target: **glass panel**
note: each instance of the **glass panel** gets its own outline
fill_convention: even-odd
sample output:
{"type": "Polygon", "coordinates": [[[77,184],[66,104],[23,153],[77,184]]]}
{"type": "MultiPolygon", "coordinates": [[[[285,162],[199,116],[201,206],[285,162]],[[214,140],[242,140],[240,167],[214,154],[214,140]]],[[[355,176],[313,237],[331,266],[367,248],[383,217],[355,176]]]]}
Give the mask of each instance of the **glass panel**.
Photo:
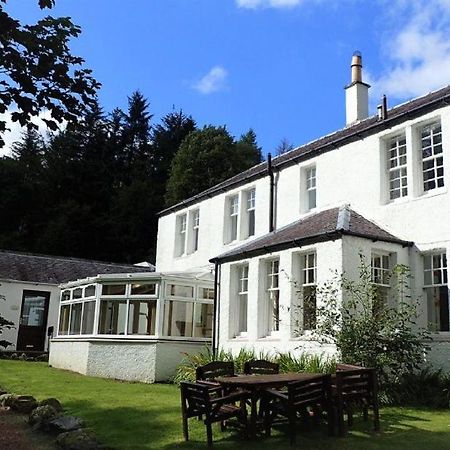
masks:
{"type": "Polygon", "coordinates": [[[279,331],[279,292],[278,290],[274,290],[269,292],[269,312],[271,315],[271,325],[270,330],[273,331],[279,331]]]}
{"type": "Polygon", "coordinates": [[[73,299],[77,299],[82,298],[82,288],[78,288],[73,290],[73,299]]]}
{"type": "Polygon", "coordinates": [[[129,302],[128,330],[128,334],[149,335],[155,335],[156,311],[156,307],[157,303],[156,300],[144,301],[133,301],[135,300],[129,302]]]}
{"type": "Polygon", "coordinates": [[[70,317],[70,327],[69,334],[71,335],[76,334],[80,334],[81,325],[82,303],[75,303],[77,304],[72,304],[72,307],[70,317]]]}
{"type": "Polygon", "coordinates": [[[95,302],[96,301],[91,301],[93,302],[85,302],[84,305],[82,323],[82,334],[92,334],[94,329],[95,302]]]}
{"type": "Polygon", "coordinates": [[[102,295],[125,295],[125,289],[126,285],[124,284],[106,284],[102,286],[102,295]]]}
{"type": "Polygon", "coordinates": [[[248,236],[253,236],[255,233],[255,210],[250,210],[248,213],[248,236]]]}
{"type": "Polygon", "coordinates": [[[66,301],[70,300],[70,296],[71,294],[70,290],[64,290],[66,291],[62,291],[61,296],[61,301],[66,301]]]}
{"type": "Polygon", "coordinates": [[[172,284],[168,284],[167,289],[167,295],[171,296],[187,298],[193,298],[194,296],[194,288],[191,286],[185,286],[172,284]]]}
{"type": "Polygon", "coordinates": [[[40,327],[44,325],[45,317],[44,318],[45,313],[46,297],[42,296],[38,294],[24,294],[22,310],[21,314],[20,325],[29,326],[40,327]]]}
{"type": "Polygon", "coordinates": [[[197,303],[195,306],[194,323],[194,337],[209,338],[212,336],[212,326],[213,308],[213,304],[201,304],[197,303]]]}
{"type": "Polygon", "coordinates": [[[61,335],[66,335],[68,334],[69,322],[70,309],[70,305],[63,305],[61,308],[60,313],[59,330],[58,334],[61,335]]]}
{"type": "Polygon", "coordinates": [[[156,295],[156,284],[154,283],[143,283],[141,284],[132,284],[131,287],[131,295],[156,295]]]}
{"type": "Polygon", "coordinates": [[[316,292],[314,286],[307,286],[303,288],[303,330],[311,330],[316,328],[316,292]]]}
{"type": "Polygon", "coordinates": [[[200,288],[200,298],[203,299],[210,300],[214,300],[214,289],[212,288],[200,288]]]}
{"type": "Polygon", "coordinates": [[[187,302],[168,301],[165,305],[164,320],[164,334],[167,336],[183,336],[190,337],[192,336],[193,314],[193,303],[187,302]]]}
{"type": "Polygon", "coordinates": [[[308,191],[308,195],[309,209],[312,209],[316,207],[316,190],[314,189],[308,191]]]}
{"type": "Polygon", "coordinates": [[[427,288],[428,321],[433,331],[442,331],[446,332],[450,331],[449,314],[449,304],[448,289],[446,285],[441,287],[427,288]]]}
{"type": "Polygon", "coordinates": [[[247,294],[240,294],[238,299],[239,303],[238,308],[238,321],[239,319],[238,328],[238,333],[247,332],[247,322],[248,324],[247,318],[248,302],[248,298],[247,294]]]}
{"type": "Polygon", "coordinates": [[[126,301],[111,300],[107,301],[101,301],[100,307],[99,330],[99,334],[118,334],[123,335],[125,332],[126,303],[126,301]]]}
{"type": "Polygon", "coordinates": [[[95,296],[95,285],[90,285],[85,288],[84,297],[90,297],[95,296]]]}

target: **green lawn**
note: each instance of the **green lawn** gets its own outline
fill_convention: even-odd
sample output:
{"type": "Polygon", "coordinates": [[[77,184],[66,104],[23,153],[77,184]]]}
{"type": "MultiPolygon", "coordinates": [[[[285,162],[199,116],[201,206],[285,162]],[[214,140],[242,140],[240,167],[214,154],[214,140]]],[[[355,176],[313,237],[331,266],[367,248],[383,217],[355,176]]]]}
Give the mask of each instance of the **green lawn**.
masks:
{"type": "MultiPolygon", "coordinates": [[[[47,367],[46,363],[34,363],[0,360],[0,385],[12,392],[20,394],[31,394],[40,399],[52,396],[58,398],[70,413],[83,417],[104,444],[119,449],[185,449],[205,447],[205,427],[195,419],[190,420],[192,441],[186,443],[182,440],[179,393],[177,386],[161,384],[149,385],[123,382],[87,377],[47,367]]],[[[388,449],[395,448],[412,450],[419,449],[450,449],[450,412],[403,408],[386,408],[381,411],[382,433],[375,436],[370,425],[357,418],[357,428],[346,438],[329,438],[323,430],[300,433],[298,437],[298,447],[302,449],[388,449]]],[[[280,449],[289,447],[284,435],[276,432],[271,439],[260,438],[254,441],[244,441],[232,433],[221,433],[215,428],[215,449],[234,449],[239,446],[243,449],[280,449]]]]}

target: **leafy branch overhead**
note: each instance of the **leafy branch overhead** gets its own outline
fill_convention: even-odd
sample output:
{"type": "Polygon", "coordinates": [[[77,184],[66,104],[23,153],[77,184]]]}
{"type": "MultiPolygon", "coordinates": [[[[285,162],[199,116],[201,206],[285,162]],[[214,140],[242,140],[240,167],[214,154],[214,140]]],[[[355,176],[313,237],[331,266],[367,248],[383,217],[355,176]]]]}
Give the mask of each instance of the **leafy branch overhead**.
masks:
{"type": "MultiPolygon", "coordinates": [[[[48,16],[31,25],[23,25],[11,16],[3,9],[8,0],[0,0],[0,114],[13,110],[11,117],[13,121],[29,128],[38,128],[32,122],[32,118],[47,110],[50,116],[42,119],[52,131],[58,129],[58,124],[65,122],[75,122],[85,109],[85,106],[91,104],[100,85],[92,76],[92,71],[84,67],[84,60],[80,57],[72,55],[69,48],[70,39],[79,37],[82,30],[67,17],[55,18],[48,16]]],[[[38,0],[41,9],[54,7],[54,0],[38,0]]],[[[3,119],[0,123],[0,147],[4,145],[1,135],[6,129],[6,123],[3,119]]]]}

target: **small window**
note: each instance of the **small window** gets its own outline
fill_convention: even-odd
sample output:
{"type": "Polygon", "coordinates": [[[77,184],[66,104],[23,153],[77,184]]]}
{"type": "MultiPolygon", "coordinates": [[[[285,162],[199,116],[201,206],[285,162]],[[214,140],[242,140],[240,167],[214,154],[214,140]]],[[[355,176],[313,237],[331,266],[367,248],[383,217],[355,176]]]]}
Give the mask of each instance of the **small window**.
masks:
{"type": "Polygon", "coordinates": [[[70,305],[63,305],[61,308],[60,312],[59,325],[59,330],[58,335],[67,335],[69,331],[70,308],[70,305]]]}
{"type": "Polygon", "coordinates": [[[86,286],[84,292],[84,297],[91,297],[95,296],[95,285],[88,285],[90,286],[86,286]]]}
{"type": "Polygon", "coordinates": [[[387,152],[389,187],[389,198],[392,200],[407,196],[408,192],[407,179],[407,157],[406,138],[404,134],[391,138],[388,145],[387,152]]]}
{"type": "Polygon", "coordinates": [[[95,304],[95,301],[84,302],[83,312],[82,325],[82,334],[92,334],[94,329],[95,304]]]}
{"type": "Polygon", "coordinates": [[[443,156],[441,123],[439,122],[425,126],[420,130],[423,179],[423,188],[425,192],[444,186],[444,173],[443,156]]]}
{"type": "Polygon", "coordinates": [[[73,299],[78,299],[82,298],[82,288],[78,288],[73,290],[73,299]]]}
{"type": "Polygon", "coordinates": [[[154,283],[135,283],[131,284],[131,295],[156,295],[156,284],[154,283]]]}
{"type": "Polygon", "coordinates": [[[311,167],[306,170],[306,188],[307,194],[308,210],[312,209],[316,207],[316,169],[315,167],[311,167]]]}
{"type": "Polygon", "coordinates": [[[303,311],[303,330],[312,330],[316,328],[316,317],[317,313],[316,296],[316,270],[317,272],[316,256],[315,252],[305,254],[301,255],[301,265],[302,273],[301,282],[302,280],[301,292],[303,311]]]}
{"type": "Polygon", "coordinates": [[[157,304],[156,300],[140,301],[133,300],[129,302],[128,323],[128,334],[141,335],[155,335],[156,311],[157,304]]]}
{"type": "Polygon", "coordinates": [[[256,196],[256,189],[254,188],[248,191],[247,192],[247,220],[248,224],[247,235],[248,237],[256,235],[255,234],[255,218],[256,196]]]}
{"type": "Polygon", "coordinates": [[[200,294],[199,298],[201,299],[208,300],[214,300],[214,289],[212,288],[200,288],[200,294]]]}
{"type": "Polygon", "coordinates": [[[102,300],[100,304],[99,330],[99,334],[124,335],[125,333],[125,322],[127,307],[127,302],[123,300],[102,300]]]}
{"type": "Polygon", "coordinates": [[[237,267],[238,281],[237,303],[236,307],[237,319],[236,323],[237,327],[237,334],[240,335],[247,333],[248,323],[248,278],[249,268],[248,263],[237,267]]]}
{"type": "Polygon", "coordinates": [[[445,253],[432,254],[424,255],[424,289],[426,294],[428,317],[428,322],[432,330],[438,332],[450,332],[450,318],[449,297],[448,286],[447,263],[447,258],[445,253]]]}
{"type": "Polygon", "coordinates": [[[169,296],[176,297],[189,298],[193,298],[194,296],[194,288],[191,286],[187,286],[172,284],[168,284],[167,287],[167,295],[169,296]]]}
{"type": "Polygon", "coordinates": [[[390,266],[389,255],[385,254],[381,254],[373,253],[371,257],[371,273],[372,283],[379,285],[388,286],[390,285],[390,266]]]}
{"type": "Polygon", "coordinates": [[[238,228],[239,206],[239,199],[238,195],[235,195],[230,198],[229,206],[230,208],[230,241],[234,241],[237,240],[238,236],[238,228]]]}
{"type": "Polygon", "coordinates": [[[126,285],[124,284],[104,284],[102,287],[102,295],[106,296],[107,295],[125,295],[126,285]]]}
{"type": "Polygon", "coordinates": [[[67,301],[71,299],[71,291],[69,290],[63,290],[61,294],[61,301],[67,301]]]}
{"type": "Polygon", "coordinates": [[[185,254],[186,250],[186,243],[187,221],[187,214],[183,214],[177,217],[177,235],[176,239],[177,247],[178,247],[177,252],[176,251],[177,256],[181,256],[185,254]]]}
{"type": "Polygon", "coordinates": [[[279,298],[279,261],[280,260],[277,259],[266,262],[267,276],[267,313],[268,319],[267,326],[269,333],[276,331],[279,331],[279,315],[280,311],[279,298]]]}
{"type": "Polygon", "coordinates": [[[81,330],[82,307],[82,303],[74,303],[76,304],[72,304],[72,307],[70,317],[70,327],[69,334],[72,335],[80,334],[81,330]]]}
{"type": "Polygon", "coordinates": [[[193,234],[192,239],[192,251],[194,252],[198,250],[199,240],[200,217],[200,213],[198,209],[192,213],[193,217],[192,222],[193,220],[192,229],[193,234]]]}

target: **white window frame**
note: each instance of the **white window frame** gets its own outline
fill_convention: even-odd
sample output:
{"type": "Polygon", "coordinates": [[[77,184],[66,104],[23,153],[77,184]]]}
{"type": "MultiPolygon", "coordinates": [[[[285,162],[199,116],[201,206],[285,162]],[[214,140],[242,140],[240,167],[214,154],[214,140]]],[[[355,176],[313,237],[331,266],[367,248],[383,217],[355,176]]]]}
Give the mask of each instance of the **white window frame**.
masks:
{"type": "Polygon", "coordinates": [[[256,230],[256,188],[252,188],[246,191],[246,206],[247,224],[246,237],[255,236],[256,230]],[[251,230],[250,226],[253,222],[253,230],[251,230]],[[253,214],[253,221],[250,220],[250,218],[253,214]]]}
{"type": "Polygon", "coordinates": [[[315,209],[317,205],[317,178],[316,165],[305,168],[306,191],[306,198],[308,207],[307,208],[308,211],[315,209]],[[314,203],[312,206],[311,199],[311,194],[314,193],[314,203]]]}
{"type": "Polygon", "coordinates": [[[442,124],[440,119],[439,119],[418,128],[419,146],[422,180],[422,192],[425,193],[438,189],[443,188],[445,183],[444,174],[444,170],[442,134],[442,124]],[[430,145],[424,146],[424,139],[430,139],[430,145]],[[426,179],[426,173],[430,173],[434,173],[432,177],[426,179]],[[427,129],[430,133],[424,137],[423,134],[427,129]],[[431,167],[424,168],[426,165],[431,163],[431,167]],[[427,151],[428,155],[424,156],[424,151],[427,151]],[[433,183],[434,187],[426,186],[433,183]],[[437,127],[440,131],[434,131],[437,127]],[[440,176],[437,172],[441,172],[440,176]]]}
{"type": "Polygon", "coordinates": [[[239,265],[235,267],[235,272],[237,280],[235,311],[235,337],[248,337],[248,291],[249,269],[249,263],[245,263],[239,265]],[[246,319],[245,330],[241,330],[241,304],[245,301],[246,307],[246,319]]]}
{"type": "Polygon", "coordinates": [[[390,286],[391,259],[391,255],[388,252],[372,251],[371,256],[371,282],[375,285],[389,288],[390,286]],[[374,265],[376,260],[380,262],[379,266],[374,265]]]}
{"type": "MultiPolygon", "coordinates": [[[[313,330],[312,328],[305,328],[305,307],[304,303],[305,295],[306,288],[315,288],[317,284],[317,254],[315,250],[311,250],[300,254],[301,262],[301,287],[302,309],[302,321],[301,326],[303,331],[307,331],[309,332],[313,330]],[[314,263],[310,266],[310,259],[311,255],[314,263]]],[[[317,304],[316,305],[316,315],[317,313],[317,304]]],[[[317,302],[317,299],[315,295],[315,301],[317,302]]]]}
{"type": "Polygon", "coordinates": [[[195,253],[199,248],[200,225],[200,209],[196,209],[190,212],[191,218],[191,230],[192,234],[190,239],[191,243],[190,247],[190,253],[195,253]]]}
{"type": "Polygon", "coordinates": [[[408,175],[407,162],[408,158],[407,149],[406,135],[404,132],[398,135],[388,138],[386,144],[387,177],[388,189],[388,195],[389,201],[394,201],[397,199],[405,197],[408,195],[408,175]],[[396,185],[398,180],[398,187],[396,185]]]}
{"type": "Polygon", "coordinates": [[[265,261],[266,279],[266,290],[265,297],[266,303],[265,307],[266,315],[266,328],[268,336],[278,336],[280,329],[280,288],[279,284],[280,266],[280,258],[274,258],[265,261]],[[277,310],[278,317],[274,316],[274,301],[278,301],[277,310]],[[276,265],[277,270],[274,269],[276,265]]]}
{"type": "Polygon", "coordinates": [[[238,241],[240,237],[239,235],[240,221],[240,206],[241,202],[239,192],[227,197],[225,205],[226,205],[225,226],[225,244],[232,243],[238,241]]]}
{"type": "MultiPolygon", "coordinates": [[[[450,296],[448,292],[448,264],[446,251],[442,250],[442,251],[427,253],[423,254],[423,261],[424,265],[423,269],[424,277],[424,284],[423,288],[426,293],[427,322],[431,324],[430,318],[431,312],[429,308],[429,294],[434,295],[436,290],[443,288],[447,288],[447,298],[449,313],[449,323],[450,321],[450,296]],[[434,275],[434,271],[439,273],[440,282],[435,282],[434,275]],[[426,269],[425,258],[430,258],[430,263],[429,268],[426,269]],[[430,273],[430,283],[426,283],[426,273],[430,273]],[[435,257],[439,257],[439,264],[435,265],[435,257]]],[[[437,333],[448,336],[450,333],[450,327],[449,330],[437,330],[437,333]]]]}

